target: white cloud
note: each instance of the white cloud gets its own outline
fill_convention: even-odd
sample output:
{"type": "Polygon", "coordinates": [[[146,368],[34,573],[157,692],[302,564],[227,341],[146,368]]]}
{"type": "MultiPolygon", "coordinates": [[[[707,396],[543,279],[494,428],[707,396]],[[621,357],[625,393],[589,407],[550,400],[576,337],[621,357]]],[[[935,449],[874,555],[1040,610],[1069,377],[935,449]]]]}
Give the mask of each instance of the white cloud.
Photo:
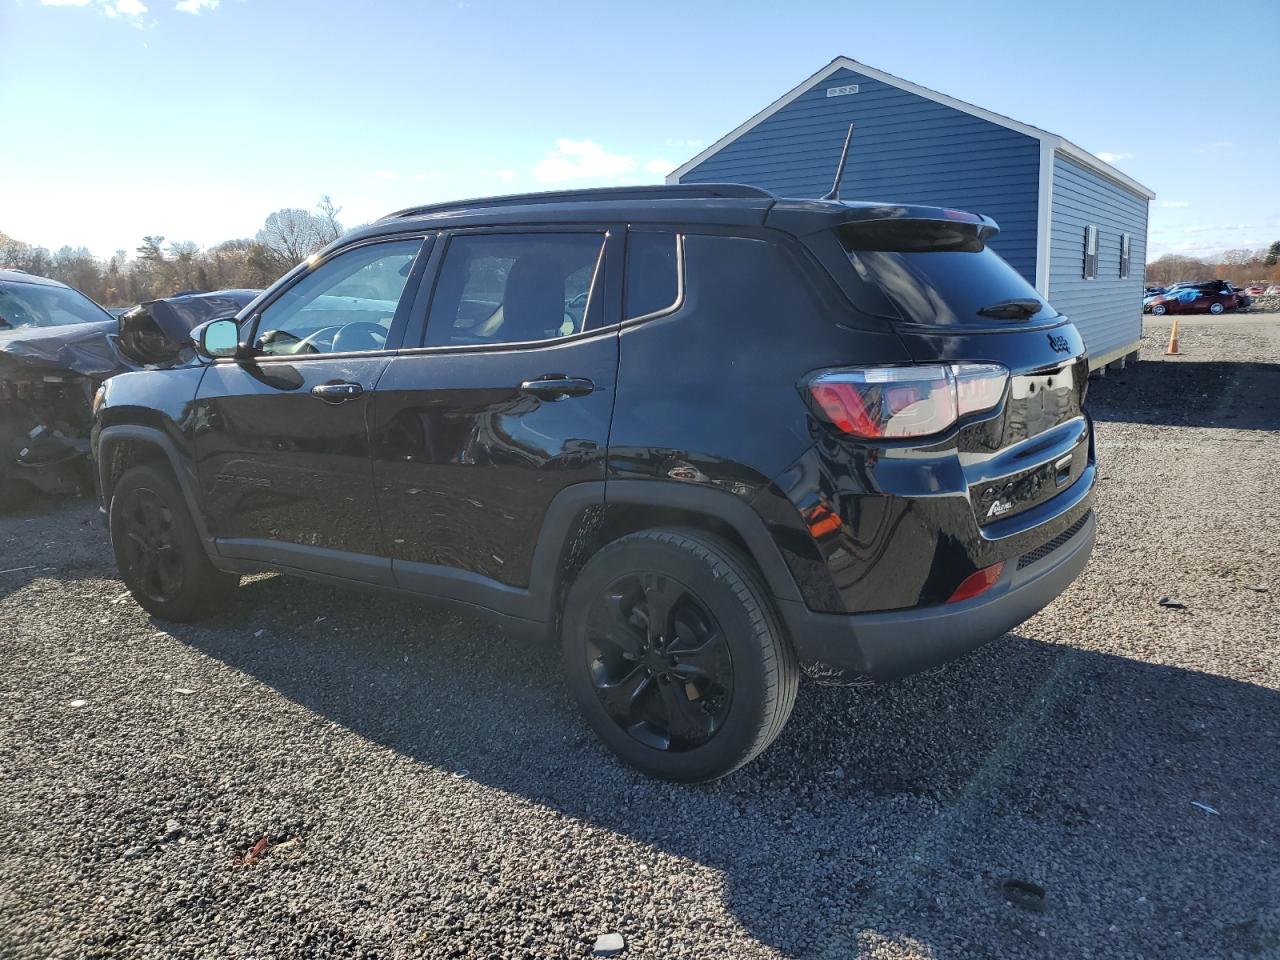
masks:
{"type": "Polygon", "coordinates": [[[589,139],[578,141],[558,138],[555,151],[548,151],[545,158],[536,165],[533,172],[534,177],[541,182],[552,183],[565,181],[598,179],[615,180],[633,171],[636,167],[636,160],[629,156],[609,153],[600,145],[589,139]]]}
{"type": "Polygon", "coordinates": [[[1102,161],[1108,163],[1114,163],[1119,161],[1133,158],[1134,155],[1130,152],[1110,152],[1104,151],[1094,154],[1102,161]]]}
{"type": "Polygon", "coordinates": [[[1187,208],[1191,206],[1190,202],[1185,201],[1165,200],[1166,201],[1161,201],[1160,206],[1167,209],[1180,209],[1187,208]]]}
{"type": "Polygon", "coordinates": [[[499,179],[506,181],[514,180],[517,176],[517,172],[512,169],[501,169],[494,171],[493,175],[499,179]]]}
{"type": "Polygon", "coordinates": [[[432,178],[441,177],[441,171],[436,170],[414,173],[408,178],[414,182],[422,182],[432,178]]]}
{"type": "Polygon", "coordinates": [[[704,141],[700,139],[682,139],[666,138],[664,142],[665,146],[673,148],[680,148],[697,149],[703,147],[704,141]]]}
{"type": "Polygon", "coordinates": [[[664,177],[673,171],[678,165],[662,158],[658,158],[647,162],[644,168],[649,172],[664,177]]]}
{"type": "MultiPolygon", "coordinates": [[[[137,18],[146,13],[148,9],[141,0],[40,0],[42,5],[56,7],[87,7],[91,4],[109,17],[137,18]]],[[[195,3],[202,0],[194,0],[195,3]]]]}
{"type": "Polygon", "coordinates": [[[202,9],[214,10],[219,6],[220,0],[181,0],[173,7],[177,11],[193,14],[199,14],[202,9]]]}
{"type": "Polygon", "coordinates": [[[1210,143],[1209,145],[1195,148],[1193,152],[1199,154],[1203,154],[1211,152],[1216,152],[1227,151],[1234,147],[1234,141],[1220,140],[1210,143]]]}

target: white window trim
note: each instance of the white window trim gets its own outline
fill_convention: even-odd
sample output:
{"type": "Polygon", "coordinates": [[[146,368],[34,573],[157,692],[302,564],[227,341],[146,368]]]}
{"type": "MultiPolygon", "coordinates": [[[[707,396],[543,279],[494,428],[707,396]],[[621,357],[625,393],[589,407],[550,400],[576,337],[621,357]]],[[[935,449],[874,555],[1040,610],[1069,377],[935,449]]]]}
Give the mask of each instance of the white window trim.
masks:
{"type": "Polygon", "coordinates": [[[1084,240],[1082,280],[1097,280],[1100,257],[1100,238],[1098,228],[1095,224],[1086,224],[1084,240]],[[1093,269],[1090,273],[1090,262],[1091,258],[1093,269]]]}

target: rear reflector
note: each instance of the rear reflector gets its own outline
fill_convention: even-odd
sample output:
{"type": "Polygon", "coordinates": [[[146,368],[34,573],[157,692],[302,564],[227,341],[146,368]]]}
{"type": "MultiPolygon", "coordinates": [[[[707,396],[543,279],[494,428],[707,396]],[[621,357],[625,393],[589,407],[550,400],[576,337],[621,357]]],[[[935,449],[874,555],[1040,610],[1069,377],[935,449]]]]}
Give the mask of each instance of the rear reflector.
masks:
{"type": "Polygon", "coordinates": [[[895,439],[927,436],[947,430],[959,418],[994,408],[1002,399],[1008,379],[1008,369],[998,364],[928,364],[893,367],[847,368],[824,371],[809,380],[808,389],[818,414],[845,433],[867,439],[895,439]]]}
{"type": "Polygon", "coordinates": [[[962,581],[950,597],[946,603],[954,603],[973,598],[983,593],[997,582],[1003,570],[1004,562],[1002,561],[972,574],[962,581]]]}

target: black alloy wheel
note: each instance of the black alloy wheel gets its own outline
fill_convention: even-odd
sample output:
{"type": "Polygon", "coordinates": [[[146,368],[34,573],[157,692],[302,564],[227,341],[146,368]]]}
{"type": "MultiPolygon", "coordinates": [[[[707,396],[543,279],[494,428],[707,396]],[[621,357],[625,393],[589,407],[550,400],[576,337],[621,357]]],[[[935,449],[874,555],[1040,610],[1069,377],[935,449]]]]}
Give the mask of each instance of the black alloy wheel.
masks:
{"type": "Polygon", "coordinates": [[[564,603],[561,632],[567,686],[593,731],[619,758],[648,775],[677,782],[705,782],[725,776],[762,753],[779,734],[794,705],[799,673],[795,653],[779,622],[771,596],[751,558],[738,547],[707,531],[684,528],[651,528],[620,536],[599,548],[575,578],[564,603]]]}
{"type": "Polygon", "coordinates": [[[240,576],[214,568],[192,518],[187,502],[170,473],[158,464],[144,463],[127,470],[111,491],[108,512],[111,540],[121,578],[138,604],[151,614],[166,620],[185,622],[199,620],[223,610],[232,601],[240,576]]]}
{"type": "Polygon", "coordinates": [[[127,491],[120,505],[121,515],[119,531],[123,536],[118,546],[118,560],[121,572],[129,584],[149,599],[158,604],[170,603],[178,596],[185,582],[183,556],[176,542],[173,513],[153,488],[140,486],[127,491]]]}
{"type": "Polygon", "coordinates": [[[626,574],[611,583],[599,595],[588,624],[585,652],[594,689],[612,720],[632,738],[653,749],[680,752],[706,743],[718,732],[730,708],[733,694],[733,663],[724,633],[707,607],[688,587],[663,573],[626,574]]]}

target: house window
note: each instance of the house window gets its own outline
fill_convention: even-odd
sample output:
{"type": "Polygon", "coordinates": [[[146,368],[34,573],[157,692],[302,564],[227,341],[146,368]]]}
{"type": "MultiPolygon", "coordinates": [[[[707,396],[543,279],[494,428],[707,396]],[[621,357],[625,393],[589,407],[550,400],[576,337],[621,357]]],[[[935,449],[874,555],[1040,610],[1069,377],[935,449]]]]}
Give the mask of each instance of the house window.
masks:
{"type": "Polygon", "coordinates": [[[1128,279],[1130,276],[1130,265],[1131,259],[1130,254],[1131,238],[1131,234],[1127,233],[1121,233],[1119,279],[1128,279]]]}
{"type": "Polygon", "coordinates": [[[1098,253],[1098,228],[1094,225],[1086,225],[1084,239],[1084,255],[1083,278],[1087,280],[1096,279],[1097,275],[1098,253]]]}

